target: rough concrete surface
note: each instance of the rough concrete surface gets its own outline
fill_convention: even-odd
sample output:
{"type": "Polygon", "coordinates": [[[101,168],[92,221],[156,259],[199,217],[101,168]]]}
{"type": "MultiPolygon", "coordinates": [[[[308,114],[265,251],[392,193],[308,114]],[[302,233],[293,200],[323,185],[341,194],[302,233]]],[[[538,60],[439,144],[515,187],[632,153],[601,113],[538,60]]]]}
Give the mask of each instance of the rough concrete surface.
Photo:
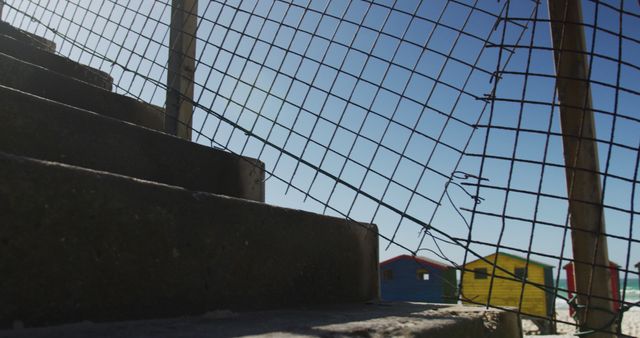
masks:
{"type": "Polygon", "coordinates": [[[10,327],[17,321],[29,326],[89,320],[99,321],[159,318],[201,313],[219,309],[271,309],[304,305],[367,301],[378,296],[378,238],[375,226],[249,201],[187,190],[111,174],[8,155],[0,155],[0,286],[0,326],[10,327]]]}
{"type": "Polygon", "coordinates": [[[442,338],[517,338],[522,336],[517,314],[482,308],[416,303],[392,303],[390,304],[370,304],[317,307],[306,309],[271,311],[240,313],[228,311],[214,311],[201,316],[156,320],[107,323],[97,324],[86,322],[56,327],[0,331],[0,337],[15,338],[31,337],[36,338],[55,338],[60,337],[77,338],[84,337],[107,338],[147,338],[156,337],[179,338],[230,337],[419,337],[442,338]]]}
{"type": "Polygon", "coordinates": [[[203,146],[155,131],[41,98],[22,92],[0,86],[0,128],[0,151],[33,158],[69,164],[182,187],[192,190],[202,191],[258,201],[264,201],[264,164],[259,161],[203,146]]]}
{"type": "Polygon", "coordinates": [[[41,49],[8,36],[0,34],[0,52],[30,63],[36,64],[65,76],[69,76],[84,82],[97,86],[106,90],[111,91],[113,82],[112,77],[108,74],[92,68],[73,61],[69,59],[52,53],[46,50],[41,49]]]}
{"type": "Polygon", "coordinates": [[[164,130],[164,113],[162,109],[123,95],[116,94],[73,78],[53,72],[45,68],[22,61],[0,52],[0,84],[12,88],[76,107],[92,111],[96,113],[125,121],[159,131],[164,130]]]}

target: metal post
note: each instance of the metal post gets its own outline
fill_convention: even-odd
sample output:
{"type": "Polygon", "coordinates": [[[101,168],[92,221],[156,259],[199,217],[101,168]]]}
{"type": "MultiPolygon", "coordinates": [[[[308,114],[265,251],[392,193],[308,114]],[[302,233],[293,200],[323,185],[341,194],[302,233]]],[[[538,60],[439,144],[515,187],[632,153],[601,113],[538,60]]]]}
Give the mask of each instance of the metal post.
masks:
{"type": "MultiPolygon", "coordinates": [[[[604,215],[599,169],[597,145],[595,141],[595,127],[590,86],[588,81],[589,69],[582,19],[580,0],[548,0],[557,77],[556,85],[559,99],[570,216],[572,235],[575,281],[577,294],[577,319],[582,332],[597,329],[615,332],[613,305],[604,215]]],[[[616,335],[597,331],[588,337],[610,338],[616,335]]]]}
{"type": "Polygon", "coordinates": [[[4,6],[4,0],[0,0],[0,21],[2,21],[3,10],[4,6]]]}
{"type": "Polygon", "coordinates": [[[170,38],[169,49],[166,105],[165,132],[189,140],[191,139],[191,123],[193,111],[193,100],[195,61],[196,33],[198,0],[172,0],[172,10],[170,28],[170,38]]]}

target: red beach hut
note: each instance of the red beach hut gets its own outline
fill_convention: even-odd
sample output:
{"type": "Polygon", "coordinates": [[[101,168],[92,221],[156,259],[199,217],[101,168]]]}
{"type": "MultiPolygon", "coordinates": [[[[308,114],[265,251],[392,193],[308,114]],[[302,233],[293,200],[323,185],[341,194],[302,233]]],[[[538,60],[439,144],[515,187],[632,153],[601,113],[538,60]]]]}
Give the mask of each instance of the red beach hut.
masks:
{"type": "MultiPolygon", "coordinates": [[[[611,272],[611,286],[614,310],[617,313],[620,309],[619,294],[620,296],[619,287],[619,276],[618,272],[620,266],[610,260],[609,264],[609,268],[611,272]]],[[[563,267],[566,273],[567,281],[568,297],[571,298],[575,292],[576,288],[573,261],[563,267]]],[[[573,316],[575,311],[574,309],[570,307],[570,315],[573,316]]]]}

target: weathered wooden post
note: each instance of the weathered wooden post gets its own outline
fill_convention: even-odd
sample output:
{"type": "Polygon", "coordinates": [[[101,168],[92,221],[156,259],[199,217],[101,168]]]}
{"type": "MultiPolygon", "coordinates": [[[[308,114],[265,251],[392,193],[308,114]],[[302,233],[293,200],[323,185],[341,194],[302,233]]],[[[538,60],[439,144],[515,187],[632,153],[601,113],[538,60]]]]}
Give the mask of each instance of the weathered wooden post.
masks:
{"type": "MultiPolygon", "coordinates": [[[[557,78],[556,83],[559,100],[569,203],[570,221],[572,229],[573,256],[575,260],[575,272],[577,297],[577,320],[582,331],[601,330],[615,332],[616,328],[613,306],[607,243],[605,232],[604,210],[602,204],[602,192],[599,174],[598,152],[595,140],[595,127],[589,81],[589,68],[582,19],[580,0],[548,0],[557,78]]],[[[596,332],[588,337],[608,338],[616,336],[610,333],[596,332]]]]}
{"type": "Polygon", "coordinates": [[[165,132],[189,140],[191,139],[191,123],[193,111],[193,103],[195,60],[196,34],[198,5],[198,0],[172,0],[172,8],[170,30],[166,105],[165,132]]]}

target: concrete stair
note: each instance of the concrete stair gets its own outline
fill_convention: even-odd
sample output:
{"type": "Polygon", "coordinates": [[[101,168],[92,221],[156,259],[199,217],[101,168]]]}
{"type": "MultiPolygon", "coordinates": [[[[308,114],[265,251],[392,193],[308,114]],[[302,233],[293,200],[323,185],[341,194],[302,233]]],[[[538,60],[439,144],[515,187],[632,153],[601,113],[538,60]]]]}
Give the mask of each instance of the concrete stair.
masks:
{"type": "Polygon", "coordinates": [[[261,309],[316,304],[357,302],[372,298],[377,293],[377,238],[374,225],[355,225],[344,220],[276,207],[256,202],[189,190],[82,168],[2,154],[0,160],[0,209],[3,221],[0,231],[0,274],[11,278],[0,278],[0,318],[5,320],[4,327],[18,320],[28,326],[87,320],[116,320],[164,317],[199,313],[217,309],[261,309]]]}
{"type": "Polygon", "coordinates": [[[46,39],[42,37],[36,35],[14,27],[9,24],[5,22],[0,21],[0,35],[10,37],[14,39],[23,43],[31,46],[51,53],[55,53],[56,49],[56,44],[52,41],[46,39]]]}
{"type": "Polygon", "coordinates": [[[235,197],[264,202],[264,165],[260,161],[217,150],[118,120],[42,98],[0,85],[0,98],[3,102],[0,115],[0,151],[97,170],[105,171],[151,181],[235,197]]]}
{"type": "Polygon", "coordinates": [[[330,303],[361,302],[378,297],[377,267],[378,239],[374,226],[264,204],[264,166],[259,161],[208,148],[160,132],[164,123],[162,109],[109,91],[112,80],[100,72],[50,53],[53,43],[1,24],[0,34],[0,218],[0,327],[9,327],[18,322],[31,326],[86,320],[97,321],[179,316],[221,309],[264,309],[330,303]]]}
{"type": "MultiPolygon", "coordinates": [[[[385,303],[383,304],[352,304],[316,307],[309,309],[292,309],[239,313],[228,311],[209,312],[203,315],[177,318],[109,323],[97,323],[85,322],[49,328],[37,328],[6,331],[2,338],[87,338],[153,338],[157,337],[168,338],[235,337],[269,338],[278,337],[296,338],[361,337],[417,337],[440,338],[515,338],[522,337],[519,318],[513,313],[485,308],[437,304],[403,303],[385,303]]],[[[553,336],[558,338],[567,336],[553,336]]]]}
{"type": "Polygon", "coordinates": [[[70,77],[93,85],[104,89],[108,91],[112,90],[112,80],[111,76],[105,73],[75,62],[69,59],[59,56],[48,51],[33,46],[23,41],[21,41],[10,36],[0,34],[0,53],[2,53],[33,64],[37,64],[42,67],[56,73],[63,74],[70,77]]]}
{"type": "Polygon", "coordinates": [[[92,85],[65,74],[54,72],[46,68],[20,60],[0,52],[0,85],[12,88],[76,107],[88,110],[103,115],[129,122],[152,129],[162,131],[164,127],[164,114],[162,109],[126,96],[120,95],[92,85]]]}
{"type": "Polygon", "coordinates": [[[64,57],[54,54],[56,50],[56,46],[54,42],[16,28],[4,22],[0,22],[0,52],[27,62],[41,66],[55,72],[99,87],[110,91],[112,90],[113,80],[109,74],[78,63],[64,57]]]}

